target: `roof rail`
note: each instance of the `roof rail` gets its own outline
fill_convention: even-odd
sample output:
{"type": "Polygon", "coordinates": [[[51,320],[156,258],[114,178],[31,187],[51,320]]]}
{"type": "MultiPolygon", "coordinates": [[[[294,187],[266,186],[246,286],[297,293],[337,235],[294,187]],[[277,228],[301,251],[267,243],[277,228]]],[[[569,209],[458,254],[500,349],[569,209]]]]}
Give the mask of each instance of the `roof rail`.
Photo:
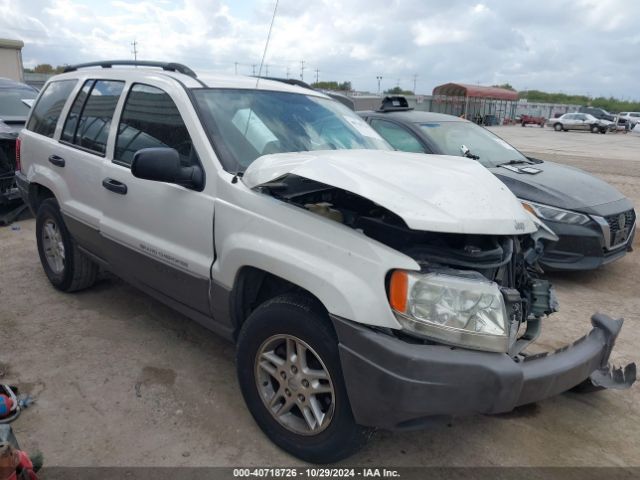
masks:
{"type": "Polygon", "coordinates": [[[114,66],[132,66],[155,67],[159,67],[166,71],[178,72],[197,79],[196,73],[188,67],[182,64],[170,62],[146,61],[124,60],[106,60],[102,61],[92,62],[66,66],[63,71],[64,73],[68,72],[75,71],[81,68],[95,67],[110,68],[114,66]]]}

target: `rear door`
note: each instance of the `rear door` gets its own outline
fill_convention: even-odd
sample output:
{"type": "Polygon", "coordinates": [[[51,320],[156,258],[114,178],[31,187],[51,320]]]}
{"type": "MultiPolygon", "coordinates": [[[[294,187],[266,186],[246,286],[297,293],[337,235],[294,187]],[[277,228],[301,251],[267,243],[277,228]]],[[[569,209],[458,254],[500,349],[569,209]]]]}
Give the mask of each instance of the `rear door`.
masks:
{"type": "Polygon", "coordinates": [[[566,114],[562,120],[563,127],[566,129],[574,130],[576,129],[580,129],[579,123],[577,118],[579,114],[566,114]]]}
{"type": "Polygon", "coordinates": [[[111,124],[116,107],[125,85],[125,81],[115,80],[89,79],[84,81],[72,103],[63,125],[58,144],[49,159],[56,169],[64,172],[68,194],[68,198],[63,207],[67,225],[80,244],[97,255],[99,247],[94,240],[99,229],[102,210],[100,191],[101,176],[111,124]]]}
{"type": "Polygon", "coordinates": [[[162,88],[144,83],[132,83],[121,106],[115,139],[102,172],[100,189],[104,198],[104,208],[100,231],[108,246],[107,251],[108,261],[119,274],[136,284],[210,317],[209,294],[210,270],[214,257],[213,238],[214,199],[210,192],[198,192],[178,185],[135,178],[131,173],[130,165],[137,150],[152,147],[169,147],[178,150],[183,166],[199,164],[205,148],[200,130],[195,133],[199,140],[194,143],[194,132],[198,126],[195,113],[183,89],[166,85],[162,88]]]}
{"type": "Polygon", "coordinates": [[[375,118],[371,118],[369,122],[372,128],[393,147],[397,150],[405,152],[422,153],[427,153],[426,149],[420,140],[411,132],[403,126],[391,121],[375,118]]]}

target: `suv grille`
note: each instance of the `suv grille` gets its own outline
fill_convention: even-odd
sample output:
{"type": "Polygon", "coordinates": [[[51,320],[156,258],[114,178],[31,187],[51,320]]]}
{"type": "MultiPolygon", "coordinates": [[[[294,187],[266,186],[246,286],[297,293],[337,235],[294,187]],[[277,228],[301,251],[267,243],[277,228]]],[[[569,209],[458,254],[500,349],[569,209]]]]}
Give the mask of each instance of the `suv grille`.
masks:
{"type": "Polygon", "coordinates": [[[636,216],[633,209],[620,214],[616,214],[605,217],[605,219],[609,225],[610,231],[610,244],[612,248],[626,241],[631,231],[635,221],[636,216]],[[624,215],[624,222],[620,217],[624,215]]]}

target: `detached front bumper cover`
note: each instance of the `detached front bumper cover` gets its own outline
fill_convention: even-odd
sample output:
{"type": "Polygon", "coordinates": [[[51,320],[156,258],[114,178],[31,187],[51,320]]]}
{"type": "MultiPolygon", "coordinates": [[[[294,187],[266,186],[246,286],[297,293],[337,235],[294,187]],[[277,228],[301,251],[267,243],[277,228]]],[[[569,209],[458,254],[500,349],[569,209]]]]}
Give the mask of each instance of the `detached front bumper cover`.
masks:
{"type": "Polygon", "coordinates": [[[598,313],[591,319],[593,327],[589,333],[572,344],[555,351],[529,356],[517,361],[506,354],[475,351],[440,345],[413,344],[340,318],[333,317],[340,344],[341,362],[350,401],[356,421],[363,425],[389,429],[416,428],[440,416],[501,413],[510,411],[515,407],[549,398],[579,386],[589,385],[591,390],[606,388],[630,388],[636,377],[635,363],[622,368],[614,368],[609,365],[609,357],[622,326],[622,319],[615,320],[598,313]]]}

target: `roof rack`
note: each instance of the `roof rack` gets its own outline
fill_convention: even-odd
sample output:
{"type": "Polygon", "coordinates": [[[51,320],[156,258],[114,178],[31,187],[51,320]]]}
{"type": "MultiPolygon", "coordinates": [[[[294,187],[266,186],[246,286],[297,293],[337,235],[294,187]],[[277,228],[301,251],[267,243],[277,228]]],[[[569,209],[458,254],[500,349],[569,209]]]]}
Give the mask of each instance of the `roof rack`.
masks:
{"type": "Polygon", "coordinates": [[[146,61],[122,60],[106,60],[104,61],[91,62],[66,66],[63,71],[65,73],[75,71],[81,68],[95,67],[110,68],[114,66],[132,66],[155,67],[159,67],[166,71],[178,72],[197,79],[196,73],[188,67],[179,63],[168,62],[146,61]]]}
{"type": "Polygon", "coordinates": [[[387,96],[383,98],[380,108],[376,112],[405,111],[413,110],[413,107],[410,107],[407,100],[404,96],[387,96]]]}

